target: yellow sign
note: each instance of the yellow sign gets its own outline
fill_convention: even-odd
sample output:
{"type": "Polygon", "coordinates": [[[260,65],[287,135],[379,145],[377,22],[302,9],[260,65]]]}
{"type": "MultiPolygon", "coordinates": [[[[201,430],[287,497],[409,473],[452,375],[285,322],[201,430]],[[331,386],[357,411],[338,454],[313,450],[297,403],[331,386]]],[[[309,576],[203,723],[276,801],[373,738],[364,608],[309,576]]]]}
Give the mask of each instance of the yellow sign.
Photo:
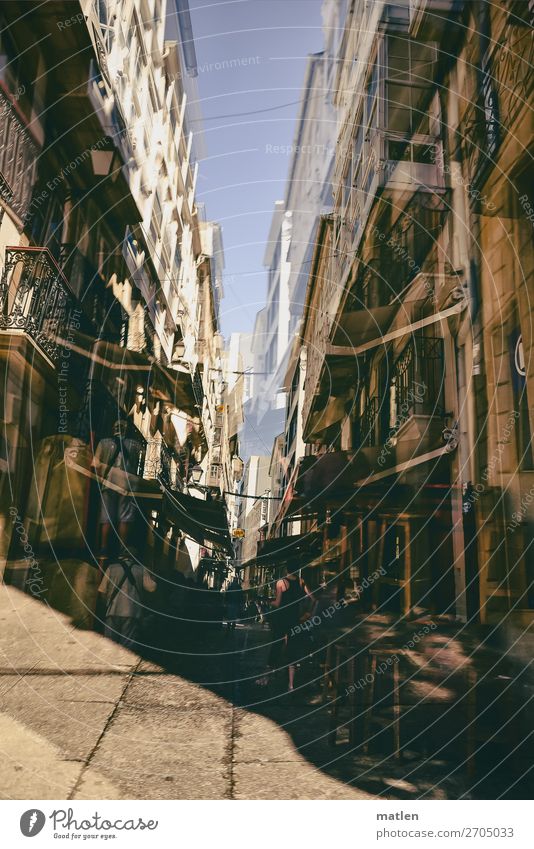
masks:
{"type": "Polygon", "coordinates": [[[234,528],[232,532],[232,537],[241,539],[244,538],[245,534],[245,530],[241,528],[234,528]]]}

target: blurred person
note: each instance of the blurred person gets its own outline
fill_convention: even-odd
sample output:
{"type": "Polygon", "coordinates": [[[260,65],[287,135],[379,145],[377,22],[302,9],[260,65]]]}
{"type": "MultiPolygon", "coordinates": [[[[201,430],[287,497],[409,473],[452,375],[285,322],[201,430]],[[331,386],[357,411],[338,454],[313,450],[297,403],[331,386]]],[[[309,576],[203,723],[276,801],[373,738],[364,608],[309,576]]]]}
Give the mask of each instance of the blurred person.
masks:
{"type": "Polygon", "coordinates": [[[100,479],[100,492],[101,504],[99,520],[100,526],[100,551],[99,562],[102,572],[110,552],[110,534],[112,526],[116,531],[121,543],[125,549],[129,541],[131,527],[139,515],[131,481],[138,476],[141,448],[141,442],[127,437],[127,422],[118,419],[113,426],[113,437],[100,439],[93,460],[93,466],[100,479]]]}
{"type": "Polygon", "coordinates": [[[238,578],[235,575],[225,594],[226,607],[226,611],[228,626],[230,630],[235,630],[236,625],[242,613],[244,600],[244,594],[238,578]]]}
{"type": "Polygon", "coordinates": [[[315,599],[304,582],[296,572],[292,572],[288,563],[285,570],[286,574],[276,582],[276,594],[271,606],[272,610],[267,614],[272,634],[272,641],[269,656],[267,674],[256,681],[260,686],[264,686],[268,683],[271,673],[287,665],[288,670],[288,691],[293,691],[296,665],[298,659],[298,642],[295,638],[296,627],[302,621],[303,615],[307,618],[309,613],[303,611],[303,602],[309,600],[311,604],[315,605],[315,599]]]}
{"type": "Polygon", "coordinates": [[[155,592],[156,582],[134,555],[132,551],[127,555],[121,555],[116,561],[109,564],[99,587],[99,592],[103,601],[104,635],[114,641],[134,650],[139,640],[144,608],[143,599],[145,592],[155,592]]]}

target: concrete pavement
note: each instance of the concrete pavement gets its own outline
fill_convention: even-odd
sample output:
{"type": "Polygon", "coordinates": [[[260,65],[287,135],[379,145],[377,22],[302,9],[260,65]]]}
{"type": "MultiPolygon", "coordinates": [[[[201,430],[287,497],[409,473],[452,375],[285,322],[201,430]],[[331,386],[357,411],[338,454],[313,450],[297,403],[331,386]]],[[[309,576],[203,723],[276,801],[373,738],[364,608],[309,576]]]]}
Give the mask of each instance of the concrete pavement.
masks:
{"type": "MultiPolygon", "coordinates": [[[[299,746],[291,729],[296,711],[282,705],[267,716],[244,707],[233,681],[250,675],[257,660],[251,652],[229,650],[204,665],[228,684],[202,684],[197,681],[198,659],[189,659],[190,675],[174,674],[90,631],[76,630],[68,617],[12,587],[0,585],[0,730],[3,759],[0,768],[0,797],[4,799],[109,799],[132,798],[190,799],[372,799],[371,794],[335,777],[335,770],[321,768],[333,759],[323,735],[317,732],[312,719],[302,718],[298,723],[301,734],[310,725],[305,745],[299,746]]],[[[243,640],[238,631],[232,640],[243,640]]]]}

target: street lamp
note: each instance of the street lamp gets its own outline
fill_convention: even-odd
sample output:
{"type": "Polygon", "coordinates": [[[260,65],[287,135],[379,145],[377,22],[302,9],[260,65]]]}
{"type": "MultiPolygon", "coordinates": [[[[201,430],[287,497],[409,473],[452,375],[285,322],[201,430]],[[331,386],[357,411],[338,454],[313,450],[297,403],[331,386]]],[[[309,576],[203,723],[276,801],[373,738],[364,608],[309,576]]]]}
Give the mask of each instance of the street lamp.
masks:
{"type": "Polygon", "coordinates": [[[105,177],[110,176],[113,181],[118,177],[120,158],[117,153],[115,144],[111,138],[107,138],[103,146],[96,148],[91,148],[90,153],[91,162],[93,173],[95,177],[105,177]]]}
{"type": "Polygon", "coordinates": [[[171,360],[173,362],[181,362],[185,354],[185,343],[182,337],[180,336],[175,339],[171,360]]]}
{"type": "Polygon", "coordinates": [[[191,477],[194,484],[199,484],[202,478],[204,471],[200,465],[197,464],[191,468],[191,477]]]}

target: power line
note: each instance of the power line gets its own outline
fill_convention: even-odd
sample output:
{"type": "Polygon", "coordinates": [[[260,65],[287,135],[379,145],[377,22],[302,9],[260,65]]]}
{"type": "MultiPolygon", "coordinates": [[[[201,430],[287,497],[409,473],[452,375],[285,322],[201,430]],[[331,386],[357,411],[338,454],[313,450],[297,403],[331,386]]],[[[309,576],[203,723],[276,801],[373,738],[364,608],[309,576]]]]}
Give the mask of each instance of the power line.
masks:
{"type": "MultiPolygon", "coordinates": [[[[196,119],[190,120],[190,124],[200,121],[204,122],[209,121],[237,117],[244,117],[250,115],[265,113],[274,111],[291,106],[300,104],[302,102],[302,98],[299,99],[270,107],[242,112],[203,117],[202,119],[196,119]]],[[[325,95],[322,93],[309,97],[309,101],[325,95]]]]}
{"type": "Polygon", "coordinates": [[[276,496],[254,495],[238,494],[230,491],[222,490],[222,494],[226,494],[234,497],[258,500],[275,500],[279,501],[283,500],[283,496],[276,496]]]}

